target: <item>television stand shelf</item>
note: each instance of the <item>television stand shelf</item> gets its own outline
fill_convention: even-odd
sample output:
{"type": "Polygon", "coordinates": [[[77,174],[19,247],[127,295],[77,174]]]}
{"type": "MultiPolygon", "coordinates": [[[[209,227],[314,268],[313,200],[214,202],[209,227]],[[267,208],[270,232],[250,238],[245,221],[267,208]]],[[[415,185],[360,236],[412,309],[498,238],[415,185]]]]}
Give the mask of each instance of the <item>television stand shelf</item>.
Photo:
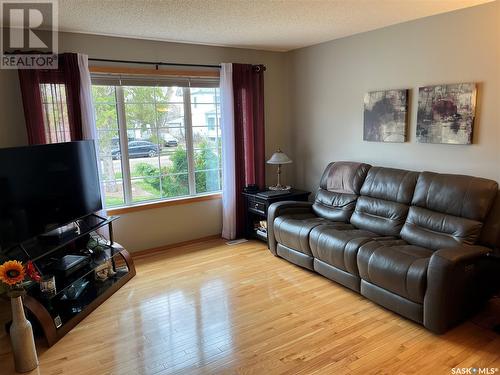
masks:
{"type": "Polygon", "coordinates": [[[112,224],[118,217],[102,217],[92,213],[71,223],[77,230],[57,240],[48,240],[42,236],[20,244],[8,252],[10,259],[17,259],[24,262],[31,260],[42,276],[54,280],[56,289],[49,293],[42,293],[39,284],[33,283],[27,287],[27,294],[22,300],[27,311],[27,315],[39,332],[43,334],[49,347],[53,345],[133,277],[136,273],[133,261],[129,253],[120,245],[114,242],[112,224]],[[55,265],[66,255],[78,255],[85,259],[84,263],[65,272],[57,271],[55,265]],[[104,239],[101,235],[97,234],[97,230],[108,226],[110,240],[104,239]]]}

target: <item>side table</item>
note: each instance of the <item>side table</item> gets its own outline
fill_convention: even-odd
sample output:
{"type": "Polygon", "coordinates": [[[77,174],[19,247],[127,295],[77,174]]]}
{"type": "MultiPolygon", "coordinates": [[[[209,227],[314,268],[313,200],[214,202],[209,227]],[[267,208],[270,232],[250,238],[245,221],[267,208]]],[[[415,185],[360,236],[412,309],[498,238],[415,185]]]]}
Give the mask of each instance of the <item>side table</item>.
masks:
{"type": "Polygon", "coordinates": [[[241,193],[245,196],[245,230],[246,238],[251,239],[258,239],[267,243],[267,225],[264,227],[259,224],[261,223],[267,222],[267,215],[269,206],[273,203],[281,201],[307,201],[311,192],[297,189],[290,189],[287,194],[268,197],[262,196],[258,194],[259,192],[251,193],[245,192],[241,193]]]}

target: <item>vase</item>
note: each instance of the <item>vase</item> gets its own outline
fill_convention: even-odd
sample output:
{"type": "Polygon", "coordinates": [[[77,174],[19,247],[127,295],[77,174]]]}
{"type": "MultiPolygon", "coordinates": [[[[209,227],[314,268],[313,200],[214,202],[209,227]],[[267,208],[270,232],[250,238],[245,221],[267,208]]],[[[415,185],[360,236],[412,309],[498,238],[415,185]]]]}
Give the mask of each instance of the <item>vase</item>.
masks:
{"type": "Polygon", "coordinates": [[[15,365],[16,372],[28,372],[38,367],[38,361],[31,323],[26,318],[21,295],[16,297],[11,298],[12,316],[12,324],[10,328],[10,335],[15,365]]]}

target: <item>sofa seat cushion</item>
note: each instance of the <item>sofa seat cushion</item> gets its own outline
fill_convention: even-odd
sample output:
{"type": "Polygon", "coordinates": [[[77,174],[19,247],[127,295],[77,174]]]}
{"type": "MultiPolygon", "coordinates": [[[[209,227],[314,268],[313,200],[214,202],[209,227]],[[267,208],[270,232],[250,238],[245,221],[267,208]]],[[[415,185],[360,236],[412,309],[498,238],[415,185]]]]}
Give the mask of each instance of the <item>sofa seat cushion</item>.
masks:
{"type": "Polygon", "coordinates": [[[360,276],[363,280],[417,303],[423,303],[427,284],[427,270],[433,251],[423,247],[411,245],[403,240],[389,240],[385,241],[373,241],[365,244],[359,249],[358,253],[357,262],[360,276]]]}
{"type": "Polygon", "coordinates": [[[365,243],[370,241],[379,235],[369,231],[352,228],[340,228],[329,225],[323,225],[312,229],[309,240],[312,253],[314,257],[330,265],[357,276],[359,276],[356,257],[359,247],[365,243]]]}
{"type": "Polygon", "coordinates": [[[290,214],[277,217],[274,222],[274,230],[276,241],[284,246],[308,255],[312,255],[309,243],[309,235],[312,229],[318,226],[328,224],[332,226],[347,227],[351,227],[349,224],[332,222],[326,219],[314,215],[311,213],[309,214],[290,214]]]}

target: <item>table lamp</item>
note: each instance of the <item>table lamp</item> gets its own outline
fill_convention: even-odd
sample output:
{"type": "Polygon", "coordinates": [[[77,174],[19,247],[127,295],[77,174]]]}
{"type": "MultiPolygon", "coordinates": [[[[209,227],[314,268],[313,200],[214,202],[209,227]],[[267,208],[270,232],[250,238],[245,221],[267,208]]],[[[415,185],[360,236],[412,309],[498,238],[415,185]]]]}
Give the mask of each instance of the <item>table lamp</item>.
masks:
{"type": "Polygon", "coordinates": [[[278,166],[277,169],[277,184],[273,186],[269,186],[270,191],[271,190],[288,190],[292,187],[288,186],[281,185],[280,177],[281,171],[281,165],[284,164],[288,164],[292,163],[292,160],[284,153],[278,148],[278,149],[267,162],[269,164],[273,164],[278,166]]]}

